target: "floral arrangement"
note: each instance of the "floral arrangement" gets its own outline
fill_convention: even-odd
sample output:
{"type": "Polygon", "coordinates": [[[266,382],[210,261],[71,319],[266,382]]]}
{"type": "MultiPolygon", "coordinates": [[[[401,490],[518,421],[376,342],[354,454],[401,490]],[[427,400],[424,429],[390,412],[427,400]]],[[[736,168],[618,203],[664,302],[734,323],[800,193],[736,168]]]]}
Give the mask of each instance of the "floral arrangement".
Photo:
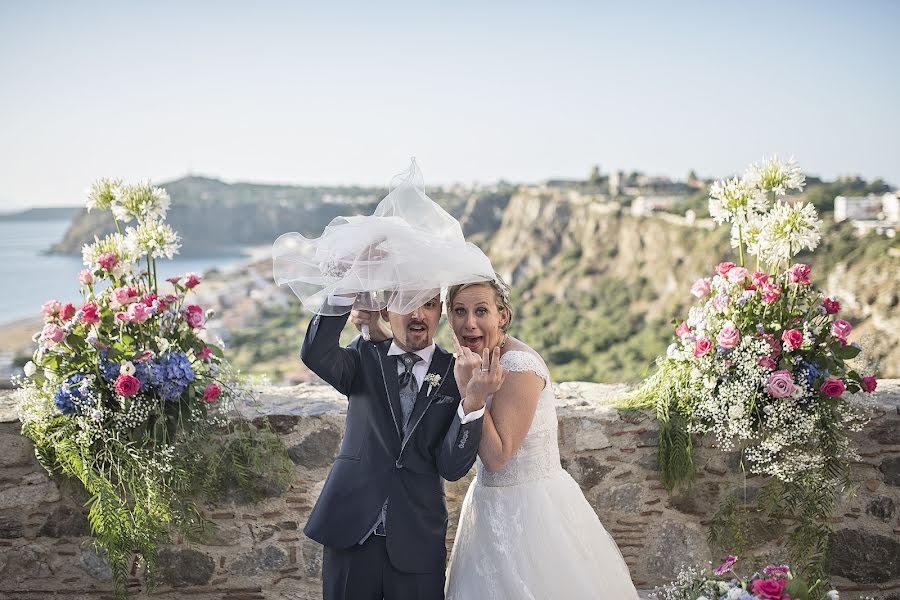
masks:
{"type": "MultiPolygon", "coordinates": [[[[789,488],[816,506],[801,527],[811,527],[827,518],[834,497],[821,490],[849,485],[849,464],[855,455],[847,432],[861,429],[866,419],[853,393],[874,391],[878,383],[873,373],[861,373],[847,363],[862,351],[858,344],[847,341],[853,326],[840,317],[841,302],[812,285],[810,266],[791,261],[802,249],[813,251],[819,244],[821,223],[812,204],[790,203],[781,198],[789,189],[801,190],[805,180],[793,158],[786,165],[775,158],[751,165],[742,177],[714,183],[710,189],[709,211],[718,223],[732,223],[732,246],[739,250],[739,262],[721,262],[713,273],[696,281],[690,289],[698,301],[685,320],[674,320],[674,340],[658,363],[660,368],[633,393],[631,404],[655,407],[661,424],[660,445],[660,473],[667,488],[689,481],[693,474],[692,436],[713,435],[721,451],[739,450],[750,471],[777,479],[782,496],[789,488]],[[745,251],[756,259],[754,268],[745,267],[745,251]]],[[[821,549],[823,530],[809,530],[803,547],[821,549]]]]}
{"type": "Polygon", "coordinates": [[[202,534],[204,521],[190,497],[202,484],[209,491],[224,483],[231,471],[246,472],[249,465],[284,482],[289,473],[275,437],[261,430],[252,438],[232,435],[227,414],[248,394],[225,360],[220,346],[204,339],[205,321],[213,314],[190,300],[202,278],[192,273],[169,279],[166,291],[159,289],[156,260],[175,256],[179,248],[178,236],[164,220],[170,201],[166,192],[147,183],[124,185],[121,181],[101,180],[94,184],[88,196],[87,209],[111,210],[118,232],[83,247],[84,269],[77,275],[82,299],[78,306],[51,300],[42,305],[45,326],[34,338],[38,345],[16,392],[23,433],[34,441],[38,457],[49,472],[76,479],[88,493],[89,521],[95,542],[112,567],[120,597],[125,594],[130,556],[136,555],[145,563],[151,584],[157,545],[166,539],[172,526],[195,536],[202,534]],[[136,222],[122,233],[122,224],[136,222]],[[238,464],[224,465],[230,458],[238,464]]]}
{"type": "Polygon", "coordinates": [[[839,600],[840,596],[838,591],[834,589],[826,591],[822,581],[817,581],[811,586],[800,578],[795,577],[789,565],[770,565],[765,567],[762,573],[754,573],[747,577],[740,576],[733,570],[738,560],[736,556],[730,555],[711,575],[703,569],[696,567],[683,568],[674,582],[655,591],[653,596],[658,600],[839,600]]]}

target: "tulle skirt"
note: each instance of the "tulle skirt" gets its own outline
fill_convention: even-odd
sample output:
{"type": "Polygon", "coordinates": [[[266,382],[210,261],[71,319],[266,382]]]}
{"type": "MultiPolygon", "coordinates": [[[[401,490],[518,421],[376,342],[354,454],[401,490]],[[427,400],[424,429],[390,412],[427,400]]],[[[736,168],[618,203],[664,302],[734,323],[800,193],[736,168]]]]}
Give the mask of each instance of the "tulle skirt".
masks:
{"type": "Polygon", "coordinates": [[[473,480],[465,498],[447,576],[447,600],[637,600],[638,596],[626,564],[615,542],[603,526],[577,484],[566,471],[561,469],[549,478],[506,487],[486,487],[473,480]]]}

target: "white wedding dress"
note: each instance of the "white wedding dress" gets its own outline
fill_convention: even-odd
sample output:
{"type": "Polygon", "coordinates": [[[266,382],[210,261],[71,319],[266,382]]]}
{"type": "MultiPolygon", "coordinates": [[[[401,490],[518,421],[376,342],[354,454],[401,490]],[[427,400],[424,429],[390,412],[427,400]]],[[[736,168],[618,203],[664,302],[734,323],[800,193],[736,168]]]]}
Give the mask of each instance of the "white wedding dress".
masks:
{"type": "Polygon", "coordinates": [[[551,381],[546,367],[536,355],[521,351],[508,351],[501,358],[501,366],[510,371],[533,371],[547,382],[540,395],[533,423],[520,449],[502,471],[490,472],[478,458],[476,475],[464,500],[447,576],[446,600],[638,600],[628,568],[615,542],[605,529],[575,481],[561,466],[557,437],[557,419],[551,381]]]}

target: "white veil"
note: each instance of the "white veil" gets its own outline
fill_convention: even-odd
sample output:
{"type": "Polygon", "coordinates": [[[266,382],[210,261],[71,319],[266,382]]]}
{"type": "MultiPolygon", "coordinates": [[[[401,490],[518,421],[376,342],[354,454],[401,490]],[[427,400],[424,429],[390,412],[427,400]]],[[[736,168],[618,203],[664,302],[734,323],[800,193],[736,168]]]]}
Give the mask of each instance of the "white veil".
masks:
{"type": "Polygon", "coordinates": [[[454,218],[425,194],[422,173],[413,157],[409,169],[392,179],[390,192],[378,205],[372,216],[335,217],[319,238],[309,239],[296,232],[284,233],[273,243],[273,273],[277,285],[287,284],[310,312],[325,315],[347,314],[352,308],[367,310],[387,309],[400,314],[409,313],[436,295],[440,288],[457,284],[491,280],[495,276],[490,261],[478,247],[465,241],[460,225],[454,218]],[[357,298],[352,306],[335,306],[327,301],[330,296],[345,296],[357,298]]]}

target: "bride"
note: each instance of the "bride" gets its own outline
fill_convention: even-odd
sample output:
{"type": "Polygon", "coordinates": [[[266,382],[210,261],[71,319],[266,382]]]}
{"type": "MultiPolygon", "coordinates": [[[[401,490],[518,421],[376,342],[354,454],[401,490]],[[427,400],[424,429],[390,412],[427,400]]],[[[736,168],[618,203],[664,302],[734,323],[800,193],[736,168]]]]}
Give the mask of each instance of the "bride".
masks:
{"type": "Polygon", "coordinates": [[[498,278],[490,282],[457,285],[448,289],[447,308],[458,358],[454,373],[460,390],[465,390],[474,368],[500,368],[508,372],[501,386],[487,401],[476,476],[465,497],[448,570],[446,600],[555,600],[636,600],[638,596],[621,553],[570,475],[561,467],[557,437],[557,423],[552,386],[546,365],[533,349],[506,333],[513,316],[508,286],[498,278]],[[499,349],[499,365],[487,358],[499,349]]]}

